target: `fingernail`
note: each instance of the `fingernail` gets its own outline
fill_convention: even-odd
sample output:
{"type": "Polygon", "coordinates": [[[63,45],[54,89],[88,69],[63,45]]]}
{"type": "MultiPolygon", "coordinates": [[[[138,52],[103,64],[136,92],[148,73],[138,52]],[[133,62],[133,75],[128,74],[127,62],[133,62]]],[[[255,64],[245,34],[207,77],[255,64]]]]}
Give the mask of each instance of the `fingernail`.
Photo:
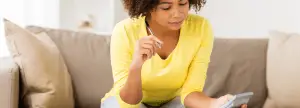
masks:
{"type": "Polygon", "coordinates": [[[159,43],[162,44],[164,43],[160,41],[159,43]]]}
{"type": "Polygon", "coordinates": [[[161,48],[161,44],[158,42],[157,41],[156,46],[159,48],[161,48]]]}
{"type": "Polygon", "coordinates": [[[159,40],[157,40],[157,43],[162,44],[163,44],[163,42],[159,40]]]}

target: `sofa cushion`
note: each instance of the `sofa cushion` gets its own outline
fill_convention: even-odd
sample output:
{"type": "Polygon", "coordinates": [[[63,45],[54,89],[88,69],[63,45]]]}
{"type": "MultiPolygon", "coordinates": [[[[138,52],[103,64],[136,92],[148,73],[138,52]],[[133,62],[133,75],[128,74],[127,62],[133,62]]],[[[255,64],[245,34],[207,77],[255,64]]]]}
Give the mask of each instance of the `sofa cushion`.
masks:
{"type": "Polygon", "coordinates": [[[299,50],[300,42],[300,34],[286,33],[275,31],[271,31],[273,32],[270,32],[271,37],[269,43],[267,62],[267,84],[269,96],[264,107],[267,108],[300,108],[300,88],[299,84],[300,80],[300,48],[299,50]]]}
{"type": "Polygon", "coordinates": [[[73,85],[75,93],[76,108],[99,108],[101,102],[101,98],[109,91],[112,86],[113,82],[110,63],[109,47],[110,39],[110,35],[100,35],[92,33],[80,32],[76,32],[67,30],[57,29],[43,28],[31,26],[26,28],[33,32],[37,33],[42,32],[46,32],[56,44],[61,52],[72,77],[73,85]]]}
{"type": "Polygon", "coordinates": [[[51,39],[44,33],[36,35],[31,33],[26,30],[7,20],[4,21],[5,29],[5,34],[7,41],[8,47],[12,55],[15,62],[19,65],[21,74],[21,78],[23,83],[23,87],[21,95],[21,99],[24,103],[25,106],[21,107],[40,108],[74,108],[74,101],[71,80],[70,76],[58,49],[51,39]]]}
{"type": "Polygon", "coordinates": [[[266,84],[265,77],[265,67],[266,57],[267,43],[267,39],[223,39],[219,38],[215,40],[214,47],[211,57],[211,62],[207,74],[207,78],[204,90],[206,94],[212,97],[219,97],[226,94],[236,94],[244,92],[254,92],[254,96],[251,99],[248,105],[251,108],[261,108],[267,96],[266,84]]]}

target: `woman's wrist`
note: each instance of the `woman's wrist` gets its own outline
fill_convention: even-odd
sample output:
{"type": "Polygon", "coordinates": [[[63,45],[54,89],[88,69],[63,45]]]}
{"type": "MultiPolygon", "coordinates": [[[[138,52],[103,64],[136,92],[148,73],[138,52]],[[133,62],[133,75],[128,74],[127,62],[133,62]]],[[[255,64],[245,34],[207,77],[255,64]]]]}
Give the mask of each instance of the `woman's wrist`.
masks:
{"type": "Polygon", "coordinates": [[[138,69],[138,70],[142,68],[143,62],[144,61],[140,60],[134,59],[131,64],[130,69],[130,70],[134,70],[138,69]]]}

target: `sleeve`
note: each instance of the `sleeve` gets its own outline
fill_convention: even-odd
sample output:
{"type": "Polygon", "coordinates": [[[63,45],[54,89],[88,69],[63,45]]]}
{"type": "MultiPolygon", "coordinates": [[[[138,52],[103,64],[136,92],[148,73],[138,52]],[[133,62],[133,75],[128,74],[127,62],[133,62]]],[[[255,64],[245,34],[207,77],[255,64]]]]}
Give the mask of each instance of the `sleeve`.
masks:
{"type": "Polygon", "coordinates": [[[112,33],[110,47],[111,62],[113,77],[114,83],[113,88],[116,95],[117,100],[118,98],[118,103],[120,104],[120,108],[138,108],[138,104],[136,105],[127,104],[127,103],[122,100],[119,94],[120,93],[120,89],[124,86],[126,81],[128,77],[129,68],[132,60],[132,49],[130,46],[131,42],[129,37],[128,37],[126,29],[123,27],[125,27],[122,23],[118,23],[115,27],[112,33]]]}
{"type": "Polygon", "coordinates": [[[202,92],[203,90],[206,78],[206,75],[208,67],[210,61],[210,57],[213,47],[213,43],[214,39],[212,29],[208,21],[206,20],[205,20],[202,26],[201,35],[204,37],[201,39],[201,43],[196,54],[191,63],[188,70],[188,75],[186,80],[182,88],[181,95],[181,100],[182,104],[184,104],[184,100],[187,95],[193,92],[202,92]]]}

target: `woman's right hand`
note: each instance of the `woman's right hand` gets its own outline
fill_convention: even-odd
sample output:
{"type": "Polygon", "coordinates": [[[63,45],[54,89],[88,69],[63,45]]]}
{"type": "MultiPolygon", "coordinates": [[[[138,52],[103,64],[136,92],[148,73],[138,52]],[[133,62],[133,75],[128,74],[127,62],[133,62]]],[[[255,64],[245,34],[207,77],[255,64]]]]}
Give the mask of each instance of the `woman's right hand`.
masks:
{"type": "Polygon", "coordinates": [[[145,61],[149,59],[156,54],[156,49],[159,48],[160,48],[163,43],[163,42],[156,37],[152,35],[148,36],[146,36],[139,39],[136,44],[135,47],[135,49],[133,59],[133,63],[134,63],[139,66],[142,66],[145,61]]]}

